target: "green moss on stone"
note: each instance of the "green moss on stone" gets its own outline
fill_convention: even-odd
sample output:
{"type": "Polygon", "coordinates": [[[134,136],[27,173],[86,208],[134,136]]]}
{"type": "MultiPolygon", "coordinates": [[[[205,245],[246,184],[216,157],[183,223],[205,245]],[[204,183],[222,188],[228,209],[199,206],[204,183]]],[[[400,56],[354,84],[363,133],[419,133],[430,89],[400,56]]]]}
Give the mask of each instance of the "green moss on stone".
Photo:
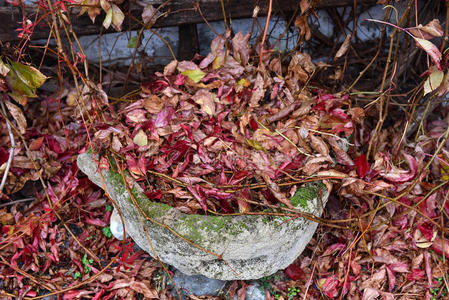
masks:
{"type": "Polygon", "coordinates": [[[308,203],[313,200],[320,196],[320,190],[322,190],[325,186],[320,181],[319,183],[311,184],[300,187],[296,192],[294,196],[290,199],[293,206],[297,207],[298,206],[299,206],[304,209],[308,209],[309,207],[308,203]]]}

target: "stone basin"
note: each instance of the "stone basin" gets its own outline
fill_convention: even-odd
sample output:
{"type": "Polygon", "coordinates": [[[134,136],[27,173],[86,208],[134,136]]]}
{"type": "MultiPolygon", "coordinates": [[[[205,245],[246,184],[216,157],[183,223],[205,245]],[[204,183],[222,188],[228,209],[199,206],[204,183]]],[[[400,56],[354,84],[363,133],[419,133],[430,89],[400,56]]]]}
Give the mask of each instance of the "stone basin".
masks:
{"type": "MultiPolygon", "coordinates": [[[[313,236],[318,224],[301,217],[293,218],[282,216],[256,215],[224,216],[206,215],[189,215],[167,205],[149,200],[136,182],[132,189],[132,198],[129,193],[120,174],[112,170],[101,169],[104,187],[93,154],[89,151],[79,155],[77,161],[79,169],[87,175],[90,180],[105,190],[117,205],[123,217],[126,235],[131,237],[139,247],[151,255],[189,275],[199,274],[211,278],[223,280],[245,280],[256,279],[271,275],[277,271],[285,268],[299,256],[313,236]],[[137,206],[133,205],[133,197],[137,206]]],[[[299,186],[292,203],[299,210],[320,217],[328,197],[328,190],[320,181],[306,186],[299,186]]]]}

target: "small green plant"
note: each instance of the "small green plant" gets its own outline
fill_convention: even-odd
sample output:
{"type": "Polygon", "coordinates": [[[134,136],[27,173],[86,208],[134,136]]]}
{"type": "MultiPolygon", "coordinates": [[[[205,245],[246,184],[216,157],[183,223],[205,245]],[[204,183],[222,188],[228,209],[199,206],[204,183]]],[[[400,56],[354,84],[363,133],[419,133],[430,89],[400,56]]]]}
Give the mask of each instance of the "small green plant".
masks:
{"type": "Polygon", "coordinates": [[[297,296],[300,291],[300,290],[295,287],[290,287],[289,289],[288,287],[287,294],[288,300],[292,300],[293,299],[297,296]]]}
{"type": "Polygon", "coordinates": [[[107,205],[105,208],[105,209],[107,212],[111,212],[112,210],[112,206],[111,205],[107,205]]]}
{"type": "Polygon", "coordinates": [[[265,289],[271,289],[271,285],[269,281],[270,281],[270,277],[264,277],[260,279],[261,286],[259,288],[262,293],[265,289]]]}
{"type": "Polygon", "coordinates": [[[275,290],[273,289],[272,284],[273,281],[280,281],[281,279],[281,275],[278,273],[275,274],[270,276],[269,276],[261,278],[260,280],[261,286],[260,284],[259,289],[263,294],[265,290],[269,291],[274,297],[276,300],[280,298],[281,294],[275,290]]]}
{"type": "Polygon", "coordinates": [[[111,226],[107,226],[107,227],[102,228],[102,233],[108,238],[112,238],[112,233],[110,227],[111,226]]]}
{"type": "Polygon", "coordinates": [[[82,263],[84,267],[84,271],[86,274],[90,272],[91,270],[92,272],[92,268],[88,265],[91,265],[93,263],[93,259],[92,258],[88,259],[87,257],[87,253],[86,255],[85,253],[82,259],[82,263]]]}
{"type": "Polygon", "coordinates": [[[81,274],[78,270],[77,273],[76,271],[73,277],[75,278],[73,279],[76,279],[81,278],[81,274]]]}
{"type": "Polygon", "coordinates": [[[445,298],[446,294],[447,296],[447,291],[444,285],[444,278],[442,277],[438,277],[440,278],[437,278],[438,283],[438,287],[432,288],[431,287],[430,292],[432,295],[431,300],[435,300],[445,298]],[[443,290],[440,295],[440,292],[443,287],[443,290]]]}

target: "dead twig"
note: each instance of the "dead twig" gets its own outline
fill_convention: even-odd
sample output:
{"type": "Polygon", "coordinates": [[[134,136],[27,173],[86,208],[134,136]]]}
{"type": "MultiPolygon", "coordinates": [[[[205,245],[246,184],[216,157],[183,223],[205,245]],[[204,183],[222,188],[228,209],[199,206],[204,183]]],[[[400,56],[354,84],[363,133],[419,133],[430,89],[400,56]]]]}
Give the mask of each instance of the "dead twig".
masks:
{"type": "Polygon", "coordinates": [[[11,128],[10,121],[7,117],[7,113],[5,108],[4,101],[0,102],[3,113],[6,123],[10,139],[11,145],[8,159],[7,163],[2,179],[0,186],[0,194],[2,193],[12,162],[12,159],[14,155],[14,151],[15,147],[16,147],[14,137],[11,128]]]}

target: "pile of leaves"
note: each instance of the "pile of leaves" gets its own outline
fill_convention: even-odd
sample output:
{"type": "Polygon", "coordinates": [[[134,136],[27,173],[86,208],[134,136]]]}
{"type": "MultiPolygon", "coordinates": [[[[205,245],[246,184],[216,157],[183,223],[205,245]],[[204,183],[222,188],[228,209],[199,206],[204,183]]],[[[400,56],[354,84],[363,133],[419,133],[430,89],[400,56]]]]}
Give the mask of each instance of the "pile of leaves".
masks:
{"type": "MultiPolygon", "coordinates": [[[[1,124],[9,123],[14,134],[14,148],[6,125],[0,126],[0,164],[3,176],[8,163],[9,152],[13,150],[13,158],[8,174],[0,207],[0,298],[5,299],[37,297],[43,295],[63,295],[64,300],[86,297],[96,299],[109,299],[115,297],[133,297],[138,294],[148,298],[158,298],[167,291],[160,287],[157,292],[151,281],[152,275],[159,272],[158,263],[141,251],[135,251],[133,241],[122,243],[113,239],[109,226],[112,207],[100,189],[79,173],[76,163],[77,156],[88,140],[88,132],[71,105],[72,90],[66,85],[64,95],[65,102],[58,101],[58,93],[47,95],[37,93],[36,89],[46,78],[33,67],[10,61],[1,63],[0,89],[2,100],[10,114],[2,115],[1,124]],[[97,279],[92,282],[92,275],[97,279]]],[[[90,102],[100,102],[104,93],[85,95],[90,102]]]]}
{"type": "MultiPolygon", "coordinates": [[[[290,199],[296,192],[297,184],[306,180],[317,180],[322,177],[337,176],[355,169],[348,139],[363,116],[363,108],[352,108],[348,95],[326,93],[322,90],[306,88],[305,84],[317,67],[312,62],[310,56],[299,52],[294,55],[286,68],[282,66],[280,55],[274,52],[265,53],[263,66],[255,67],[256,62],[251,56],[256,54],[248,43],[249,35],[237,33],[231,42],[220,35],[213,40],[210,53],[205,57],[197,57],[192,61],[173,61],[142,86],[141,98],[129,105],[120,107],[119,112],[122,118],[97,125],[93,144],[100,146],[94,151],[101,152],[109,148],[124,158],[123,168],[129,171],[134,178],[139,181],[150,199],[156,199],[169,204],[187,213],[195,213],[199,210],[227,213],[245,212],[280,204],[293,209],[290,199]]],[[[104,157],[103,168],[108,165],[104,157]]]]}
{"type": "MultiPolygon", "coordinates": [[[[79,93],[65,85],[61,93],[46,95],[37,93],[38,81],[44,80],[34,68],[6,61],[0,65],[0,93],[8,113],[3,112],[1,122],[12,126],[15,143],[13,148],[7,126],[0,126],[0,167],[2,177],[8,164],[10,150],[14,153],[0,207],[0,297],[39,297],[54,292],[65,299],[86,298],[98,299],[127,298],[171,298],[161,267],[146,254],[134,250],[131,239],[122,243],[112,238],[108,225],[112,207],[104,193],[79,172],[75,163],[77,154],[91,147],[103,156],[100,167],[107,168],[111,154],[144,188],[149,198],[167,203],[186,213],[221,212],[249,212],[267,208],[289,209],[297,185],[306,181],[323,180],[333,188],[322,223],[307,249],[285,272],[260,281],[268,298],[293,299],[299,296],[309,299],[330,298],[371,299],[446,299],[449,291],[448,269],[449,243],[447,237],[449,214],[448,187],[449,175],[449,108],[442,103],[419,124],[419,130],[409,133],[408,122],[396,120],[383,130],[373,131],[374,125],[362,117],[376,106],[365,109],[351,106],[354,100],[345,93],[330,93],[315,86],[311,79],[321,66],[313,63],[308,55],[296,52],[287,60],[274,51],[264,51],[261,66],[257,62],[261,53],[248,45],[248,37],[239,33],[231,40],[218,36],[213,42],[210,55],[189,61],[173,62],[142,85],[140,98],[130,103],[121,102],[114,107],[100,86],[86,80],[79,93]],[[376,142],[368,154],[368,146],[374,135],[376,142]]],[[[431,55],[432,62],[423,84],[423,94],[446,93],[448,60],[429,39],[416,45],[431,55]]],[[[227,295],[244,299],[249,284],[235,280],[228,289],[227,295]]]]}

